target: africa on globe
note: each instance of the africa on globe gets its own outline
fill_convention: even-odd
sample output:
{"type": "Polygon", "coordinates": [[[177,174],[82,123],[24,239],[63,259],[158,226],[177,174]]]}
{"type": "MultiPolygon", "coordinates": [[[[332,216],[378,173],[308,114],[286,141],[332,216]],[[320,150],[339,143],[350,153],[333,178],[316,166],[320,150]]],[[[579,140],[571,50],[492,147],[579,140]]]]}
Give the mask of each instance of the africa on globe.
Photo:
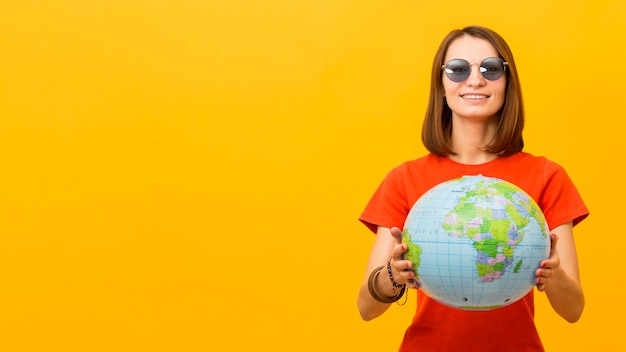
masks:
{"type": "Polygon", "coordinates": [[[404,224],[403,241],[407,246],[406,259],[411,260],[422,290],[432,299],[448,306],[465,310],[489,310],[507,306],[517,301],[534,288],[535,271],[542,260],[548,258],[550,250],[549,228],[541,210],[532,198],[518,186],[501,179],[477,175],[466,176],[441,183],[428,191],[413,205],[404,224]]]}

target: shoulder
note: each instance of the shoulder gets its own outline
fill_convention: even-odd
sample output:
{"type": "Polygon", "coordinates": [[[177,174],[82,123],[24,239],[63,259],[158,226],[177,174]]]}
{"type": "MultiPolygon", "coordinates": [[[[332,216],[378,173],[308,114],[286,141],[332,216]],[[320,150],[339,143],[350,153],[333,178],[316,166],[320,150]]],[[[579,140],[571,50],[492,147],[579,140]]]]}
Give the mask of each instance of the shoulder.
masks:
{"type": "Polygon", "coordinates": [[[565,169],[562,165],[555,161],[544,156],[536,156],[529,153],[522,152],[518,153],[522,165],[526,167],[530,167],[534,166],[540,168],[543,175],[545,182],[554,176],[567,177],[567,173],[565,169]]]}
{"type": "MultiPolygon", "coordinates": [[[[573,181],[568,174],[563,166],[555,161],[543,156],[534,156],[527,153],[523,153],[519,157],[524,159],[529,170],[532,169],[531,165],[535,165],[537,174],[533,174],[542,181],[535,185],[540,188],[537,200],[545,215],[551,228],[552,228],[570,221],[575,225],[587,217],[589,212],[573,181]]],[[[534,188],[531,184],[530,189],[534,188]]]]}
{"type": "Polygon", "coordinates": [[[519,171],[524,170],[528,174],[534,174],[543,175],[544,179],[550,175],[562,173],[565,173],[564,168],[556,162],[544,156],[539,156],[524,152],[520,152],[508,158],[509,159],[505,166],[519,171]]]}
{"type": "Polygon", "coordinates": [[[543,166],[549,161],[545,156],[539,156],[526,152],[519,152],[508,158],[513,162],[524,165],[528,165],[530,166],[534,165],[543,166]]]}
{"type": "Polygon", "coordinates": [[[416,159],[406,161],[398,165],[391,169],[390,174],[399,175],[403,175],[415,173],[420,173],[432,168],[441,163],[443,158],[436,156],[432,154],[427,154],[416,159]]]}
{"type": "Polygon", "coordinates": [[[509,167],[517,172],[522,172],[529,176],[537,177],[542,180],[544,186],[550,185],[551,183],[570,182],[569,177],[564,167],[557,162],[544,156],[538,156],[525,152],[521,152],[510,157],[509,167]]]}

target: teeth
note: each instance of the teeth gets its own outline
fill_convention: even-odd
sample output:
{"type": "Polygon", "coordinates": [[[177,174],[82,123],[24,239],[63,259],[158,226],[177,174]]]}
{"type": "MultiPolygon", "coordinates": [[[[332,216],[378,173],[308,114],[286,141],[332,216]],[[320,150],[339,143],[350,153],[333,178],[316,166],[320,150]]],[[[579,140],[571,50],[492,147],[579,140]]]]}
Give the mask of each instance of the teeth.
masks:
{"type": "Polygon", "coordinates": [[[464,95],[463,98],[468,99],[483,99],[487,97],[488,96],[480,95],[464,95]]]}

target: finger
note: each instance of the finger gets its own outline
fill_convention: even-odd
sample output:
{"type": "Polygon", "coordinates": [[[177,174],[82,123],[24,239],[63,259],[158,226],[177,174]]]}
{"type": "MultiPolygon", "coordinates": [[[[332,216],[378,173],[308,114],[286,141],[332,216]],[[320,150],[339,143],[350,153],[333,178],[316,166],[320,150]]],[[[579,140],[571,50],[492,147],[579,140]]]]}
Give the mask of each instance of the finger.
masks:
{"type": "Polygon", "coordinates": [[[535,275],[537,279],[540,279],[544,280],[550,277],[552,273],[552,272],[551,268],[547,267],[543,267],[536,270],[535,275]]]}
{"type": "Polygon", "coordinates": [[[550,254],[552,255],[556,249],[557,244],[558,240],[558,236],[556,234],[552,233],[550,235],[551,249],[550,254]]]}
{"type": "Polygon", "coordinates": [[[415,289],[419,289],[421,287],[421,283],[416,279],[412,279],[409,283],[410,286],[408,287],[415,289]]]}
{"type": "Polygon", "coordinates": [[[413,263],[408,260],[392,258],[390,263],[393,272],[401,275],[408,281],[416,277],[416,275],[413,269],[413,263]]]}
{"type": "Polygon", "coordinates": [[[396,260],[400,260],[404,259],[404,254],[407,250],[408,248],[406,244],[404,244],[400,243],[393,246],[393,248],[391,252],[391,256],[396,260]]]}
{"type": "Polygon", "coordinates": [[[396,239],[397,243],[402,243],[402,231],[397,227],[393,227],[390,229],[393,237],[396,239]]]}
{"type": "Polygon", "coordinates": [[[558,236],[557,234],[553,233],[550,234],[551,238],[551,246],[552,244],[554,248],[555,247],[559,237],[558,236]]]}
{"type": "Polygon", "coordinates": [[[558,237],[556,234],[552,233],[551,232],[550,237],[551,246],[550,249],[549,258],[541,262],[540,265],[541,268],[546,268],[553,267],[554,264],[552,259],[553,259],[556,253],[556,246],[558,241],[558,237]]]}
{"type": "Polygon", "coordinates": [[[538,291],[543,292],[545,289],[545,285],[542,283],[537,283],[537,285],[536,286],[538,291]]]}
{"type": "Polygon", "coordinates": [[[535,273],[535,281],[537,284],[541,283],[542,279],[542,278],[544,275],[544,273],[542,269],[537,269],[535,273]]]}
{"type": "Polygon", "coordinates": [[[542,276],[548,277],[550,275],[551,271],[555,269],[560,265],[560,261],[556,257],[552,257],[543,261],[541,264],[540,268],[543,269],[541,277],[542,276]]]}
{"type": "Polygon", "coordinates": [[[538,290],[539,291],[541,292],[545,290],[546,278],[540,275],[540,270],[537,270],[537,276],[535,279],[535,283],[538,290]]]}
{"type": "Polygon", "coordinates": [[[413,284],[413,280],[416,279],[416,275],[412,269],[412,262],[404,260],[398,260],[392,259],[390,264],[392,275],[396,282],[407,284],[413,284]]]}

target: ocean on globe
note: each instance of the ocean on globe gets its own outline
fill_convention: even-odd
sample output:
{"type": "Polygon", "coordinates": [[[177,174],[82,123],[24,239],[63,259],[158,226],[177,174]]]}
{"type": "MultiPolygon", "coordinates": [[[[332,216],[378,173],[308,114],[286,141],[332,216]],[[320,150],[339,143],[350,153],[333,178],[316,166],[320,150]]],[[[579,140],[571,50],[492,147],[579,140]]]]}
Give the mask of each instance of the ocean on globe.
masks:
{"type": "Polygon", "coordinates": [[[548,225],[542,212],[536,203],[524,190],[502,179],[478,176],[466,176],[441,183],[424,194],[412,207],[404,224],[403,241],[408,247],[405,257],[412,262],[422,290],[431,298],[447,306],[465,310],[490,310],[510,305],[525,296],[534,287],[535,271],[543,260],[548,258],[550,250],[550,238],[548,225]]]}

